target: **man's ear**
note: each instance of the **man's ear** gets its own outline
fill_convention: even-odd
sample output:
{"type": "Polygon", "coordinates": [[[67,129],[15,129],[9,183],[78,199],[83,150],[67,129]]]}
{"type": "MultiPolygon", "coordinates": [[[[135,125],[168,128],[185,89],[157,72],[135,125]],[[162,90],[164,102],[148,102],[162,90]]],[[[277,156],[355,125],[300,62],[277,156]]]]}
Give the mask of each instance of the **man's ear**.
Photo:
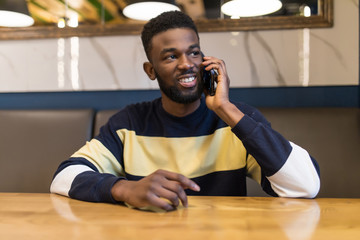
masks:
{"type": "Polygon", "coordinates": [[[151,80],[155,80],[156,78],[155,69],[154,71],[153,65],[149,62],[144,62],[143,67],[143,68],[145,72],[151,80]]]}

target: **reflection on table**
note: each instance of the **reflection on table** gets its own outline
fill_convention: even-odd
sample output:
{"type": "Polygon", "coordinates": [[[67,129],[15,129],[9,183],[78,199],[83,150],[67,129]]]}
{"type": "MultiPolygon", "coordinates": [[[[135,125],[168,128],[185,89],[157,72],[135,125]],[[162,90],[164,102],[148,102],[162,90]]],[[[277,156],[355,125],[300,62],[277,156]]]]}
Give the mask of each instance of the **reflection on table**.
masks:
{"type": "Polygon", "coordinates": [[[52,194],[0,193],[0,239],[96,239],[238,239],[266,239],[270,237],[276,239],[360,239],[360,199],[302,199],[235,197],[189,197],[189,207],[170,212],[155,212],[132,209],[122,205],[83,202],[52,194]]]}

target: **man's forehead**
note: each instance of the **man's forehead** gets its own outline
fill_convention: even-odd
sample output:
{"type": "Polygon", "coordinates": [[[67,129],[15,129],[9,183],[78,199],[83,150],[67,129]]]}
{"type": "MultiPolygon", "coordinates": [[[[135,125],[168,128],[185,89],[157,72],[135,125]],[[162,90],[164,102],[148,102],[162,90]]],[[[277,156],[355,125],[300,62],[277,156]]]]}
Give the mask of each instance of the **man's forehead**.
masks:
{"type": "MultiPolygon", "coordinates": [[[[170,52],[174,52],[178,50],[181,50],[175,47],[168,47],[170,48],[165,48],[161,49],[160,54],[165,54],[170,52]]],[[[193,44],[191,45],[190,45],[184,48],[187,50],[190,50],[198,48],[200,48],[199,44],[193,44]]]]}
{"type": "Polygon", "coordinates": [[[199,40],[197,35],[194,30],[186,28],[176,28],[174,29],[170,29],[166,31],[159,33],[155,35],[154,36],[152,40],[152,46],[158,48],[160,47],[161,49],[168,48],[176,48],[180,46],[183,47],[181,48],[186,47],[190,48],[199,47],[199,40]]]}

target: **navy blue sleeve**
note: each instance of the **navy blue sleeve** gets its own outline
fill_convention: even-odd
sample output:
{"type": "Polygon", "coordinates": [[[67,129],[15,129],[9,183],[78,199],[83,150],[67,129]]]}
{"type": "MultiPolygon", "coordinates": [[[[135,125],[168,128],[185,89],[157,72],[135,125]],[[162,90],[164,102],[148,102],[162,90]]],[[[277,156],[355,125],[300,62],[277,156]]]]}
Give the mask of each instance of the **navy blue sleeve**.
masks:
{"type": "Polygon", "coordinates": [[[69,192],[69,197],[73,198],[86,201],[97,202],[103,202],[116,203],[111,194],[111,189],[114,184],[118,181],[125,178],[113,176],[115,175],[110,174],[87,171],[80,174],[74,179],[73,183],[69,192]]]}
{"type": "MultiPolygon", "coordinates": [[[[61,163],[54,175],[53,183],[57,176],[60,176],[62,186],[52,185],[53,192],[66,195],[72,198],[92,202],[105,202],[116,203],[111,195],[111,190],[114,184],[118,181],[125,178],[121,176],[121,173],[117,174],[102,173],[100,169],[97,169],[97,166],[86,158],[91,157],[87,152],[79,154],[78,153],[82,151],[81,149],[67,160],[61,163]],[[68,176],[73,176],[76,174],[74,178],[68,176]]],[[[103,153],[105,159],[111,158],[117,160],[123,169],[122,143],[116,132],[117,125],[119,121],[117,121],[117,116],[110,118],[108,123],[101,127],[99,135],[95,138],[97,141],[87,143],[93,146],[101,146],[106,148],[111,153],[103,153]]]]}
{"type": "Polygon", "coordinates": [[[247,106],[247,109],[244,110],[245,115],[232,130],[243,143],[249,154],[253,156],[261,167],[266,176],[270,176],[277,172],[285,163],[292,149],[290,143],[280,134],[272,129],[269,122],[264,118],[260,112],[247,106]]]}

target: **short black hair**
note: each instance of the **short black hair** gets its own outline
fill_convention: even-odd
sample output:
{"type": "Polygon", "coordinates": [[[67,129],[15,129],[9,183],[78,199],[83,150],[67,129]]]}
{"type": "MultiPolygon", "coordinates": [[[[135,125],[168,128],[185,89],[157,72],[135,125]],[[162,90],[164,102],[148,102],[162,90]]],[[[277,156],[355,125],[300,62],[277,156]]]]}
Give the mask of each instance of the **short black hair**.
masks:
{"type": "Polygon", "coordinates": [[[190,17],[184,13],[180,11],[169,11],[163,13],[152,19],[144,25],[141,35],[141,38],[146,55],[150,62],[150,52],[152,47],[151,42],[152,38],[157,34],[164,32],[170,29],[181,28],[189,28],[193,30],[196,34],[199,40],[198,31],[196,25],[190,17]]]}

